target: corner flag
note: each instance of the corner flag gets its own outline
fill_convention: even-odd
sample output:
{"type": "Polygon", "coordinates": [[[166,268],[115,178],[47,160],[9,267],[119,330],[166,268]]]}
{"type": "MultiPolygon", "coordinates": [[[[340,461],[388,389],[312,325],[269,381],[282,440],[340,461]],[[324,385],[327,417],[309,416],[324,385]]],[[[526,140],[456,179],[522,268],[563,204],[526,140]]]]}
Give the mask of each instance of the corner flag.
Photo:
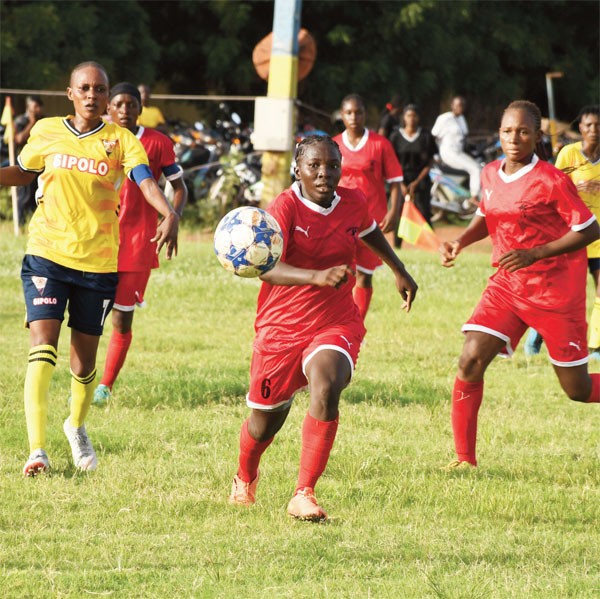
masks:
{"type": "Polygon", "coordinates": [[[12,145],[14,138],[14,134],[13,117],[12,110],[11,101],[10,97],[6,97],[5,101],[5,105],[2,111],[0,119],[0,124],[5,126],[4,137],[3,139],[6,144],[12,145]]]}
{"type": "Polygon", "coordinates": [[[407,196],[403,207],[398,230],[398,236],[402,238],[409,243],[423,249],[437,252],[442,243],[408,196],[407,196]]]}

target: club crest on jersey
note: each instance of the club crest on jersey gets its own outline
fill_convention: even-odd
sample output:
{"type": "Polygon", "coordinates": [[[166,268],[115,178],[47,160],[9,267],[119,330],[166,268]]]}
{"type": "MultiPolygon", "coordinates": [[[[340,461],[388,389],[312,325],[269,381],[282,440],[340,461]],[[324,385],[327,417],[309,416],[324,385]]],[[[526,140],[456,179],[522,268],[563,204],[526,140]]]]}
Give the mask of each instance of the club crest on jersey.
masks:
{"type": "Polygon", "coordinates": [[[106,152],[107,156],[110,156],[113,151],[114,151],[118,144],[118,140],[114,140],[102,139],[102,143],[106,152]]]}
{"type": "Polygon", "coordinates": [[[32,282],[40,294],[42,296],[47,282],[47,278],[43,277],[36,276],[32,276],[31,278],[32,282]]]}

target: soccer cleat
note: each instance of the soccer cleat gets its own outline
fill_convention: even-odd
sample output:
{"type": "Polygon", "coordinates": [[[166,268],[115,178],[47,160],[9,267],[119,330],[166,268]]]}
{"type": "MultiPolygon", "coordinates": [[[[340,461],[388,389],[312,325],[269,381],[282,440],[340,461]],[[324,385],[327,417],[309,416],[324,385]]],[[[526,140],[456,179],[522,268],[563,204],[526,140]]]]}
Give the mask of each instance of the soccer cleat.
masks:
{"type": "Polygon", "coordinates": [[[63,428],[65,434],[70,444],[74,463],[77,468],[84,471],[94,471],[97,467],[97,457],[90,440],[83,425],[79,428],[72,426],[67,418],[64,423],[63,428]]]}
{"type": "Polygon", "coordinates": [[[23,469],[23,475],[26,477],[33,477],[48,470],[50,466],[47,454],[43,449],[38,449],[31,453],[23,469]]]}
{"type": "Polygon", "coordinates": [[[249,506],[255,503],[256,491],[259,478],[259,472],[253,481],[248,483],[244,481],[236,474],[234,477],[232,485],[231,493],[229,497],[229,503],[240,505],[249,506]]]}
{"type": "Polygon", "coordinates": [[[99,384],[97,388],[95,389],[92,404],[97,407],[105,407],[109,400],[111,396],[111,391],[108,386],[103,384],[99,384]]]}
{"type": "Polygon", "coordinates": [[[531,328],[528,333],[524,347],[524,351],[527,356],[531,356],[539,354],[543,341],[543,339],[539,333],[535,329],[531,328]]]}
{"type": "Polygon", "coordinates": [[[318,503],[313,489],[309,487],[304,488],[297,490],[295,494],[290,501],[287,508],[287,513],[291,516],[300,520],[315,521],[327,520],[327,514],[318,503]]]}
{"type": "Polygon", "coordinates": [[[463,461],[456,459],[444,467],[443,470],[448,471],[466,471],[477,468],[476,466],[467,461],[463,461]]]}

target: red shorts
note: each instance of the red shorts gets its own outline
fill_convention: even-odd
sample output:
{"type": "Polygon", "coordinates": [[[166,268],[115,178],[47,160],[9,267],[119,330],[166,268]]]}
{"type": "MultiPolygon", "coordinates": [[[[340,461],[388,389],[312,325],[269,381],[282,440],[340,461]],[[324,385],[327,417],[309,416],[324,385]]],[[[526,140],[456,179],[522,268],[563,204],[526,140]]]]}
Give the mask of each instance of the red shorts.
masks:
{"type": "Polygon", "coordinates": [[[361,241],[359,241],[356,258],[356,268],[357,270],[366,274],[373,274],[378,267],[382,266],[383,262],[380,258],[361,241]]]}
{"type": "Polygon", "coordinates": [[[151,270],[139,272],[118,272],[119,278],[114,305],[114,308],[123,312],[133,311],[136,306],[141,307],[145,307],[144,298],[144,294],[151,274],[151,270]]]}
{"type": "Polygon", "coordinates": [[[284,409],[290,405],[296,392],[306,386],[308,382],[305,372],[306,364],[318,352],[325,349],[333,349],[345,355],[349,362],[353,373],[357,361],[364,332],[349,326],[334,326],[326,329],[307,339],[305,343],[298,344],[278,353],[272,353],[255,347],[252,356],[250,372],[250,388],[246,398],[247,404],[250,408],[268,411],[276,411],[284,409]]]}
{"type": "Polygon", "coordinates": [[[577,366],[588,362],[587,338],[587,325],[585,311],[585,303],[581,302],[570,312],[560,313],[537,307],[527,303],[503,291],[499,286],[490,285],[484,291],[480,301],[469,320],[462,327],[462,332],[477,331],[488,333],[505,341],[506,345],[501,354],[512,355],[527,328],[532,327],[543,337],[552,363],[557,366],[568,367],[577,366]]]}

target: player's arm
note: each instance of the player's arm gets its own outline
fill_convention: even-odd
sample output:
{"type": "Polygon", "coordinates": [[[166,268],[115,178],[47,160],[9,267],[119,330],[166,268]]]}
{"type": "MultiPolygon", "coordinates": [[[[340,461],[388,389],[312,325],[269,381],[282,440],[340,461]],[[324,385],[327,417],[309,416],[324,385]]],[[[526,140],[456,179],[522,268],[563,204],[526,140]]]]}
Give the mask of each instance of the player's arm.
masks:
{"type": "Polygon", "coordinates": [[[562,237],[546,244],[529,249],[511,250],[499,258],[499,266],[510,272],[514,272],[520,269],[531,265],[539,260],[575,251],[585,247],[600,238],[600,226],[595,219],[584,228],[579,230],[570,230],[562,237]]]}
{"type": "Polygon", "coordinates": [[[30,184],[35,178],[38,173],[21,170],[17,165],[0,168],[0,186],[25,186],[30,184]]]}
{"type": "Polygon", "coordinates": [[[164,217],[157,228],[156,234],[151,241],[157,243],[157,254],[165,243],[167,247],[166,256],[169,261],[174,254],[177,255],[177,241],[179,217],[164,195],[162,191],[153,177],[147,165],[141,165],[133,169],[133,178],[140,188],[147,202],[153,207],[164,217]]]}
{"type": "Polygon", "coordinates": [[[400,210],[401,204],[399,200],[400,194],[400,184],[399,180],[394,182],[390,183],[390,207],[383,220],[378,225],[383,232],[386,233],[396,230],[397,228],[400,216],[400,210]]]}
{"type": "Polygon", "coordinates": [[[188,196],[188,190],[186,185],[182,177],[180,177],[169,181],[173,189],[173,203],[172,201],[173,208],[179,217],[182,218],[184,206],[186,205],[188,196]]]}
{"type": "Polygon", "coordinates": [[[290,286],[303,285],[313,285],[321,287],[338,287],[343,284],[348,280],[348,274],[354,274],[348,265],[340,265],[321,270],[305,269],[292,266],[281,261],[280,260],[272,270],[260,276],[260,279],[274,285],[290,286]]]}
{"type": "Polygon", "coordinates": [[[382,229],[375,228],[360,239],[387,264],[394,274],[397,288],[404,301],[403,309],[409,312],[417,292],[418,286],[385,238],[382,229]]]}
{"type": "Polygon", "coordinates": [[[443,242],[440,248],[442,265],[445,267],[452,267],[457,256],[464,248],[488,236],[488,231],[485,217],[479,214],[475,214],[468,227],[461,236],[459,236],[456,240],[443,242]]]}

